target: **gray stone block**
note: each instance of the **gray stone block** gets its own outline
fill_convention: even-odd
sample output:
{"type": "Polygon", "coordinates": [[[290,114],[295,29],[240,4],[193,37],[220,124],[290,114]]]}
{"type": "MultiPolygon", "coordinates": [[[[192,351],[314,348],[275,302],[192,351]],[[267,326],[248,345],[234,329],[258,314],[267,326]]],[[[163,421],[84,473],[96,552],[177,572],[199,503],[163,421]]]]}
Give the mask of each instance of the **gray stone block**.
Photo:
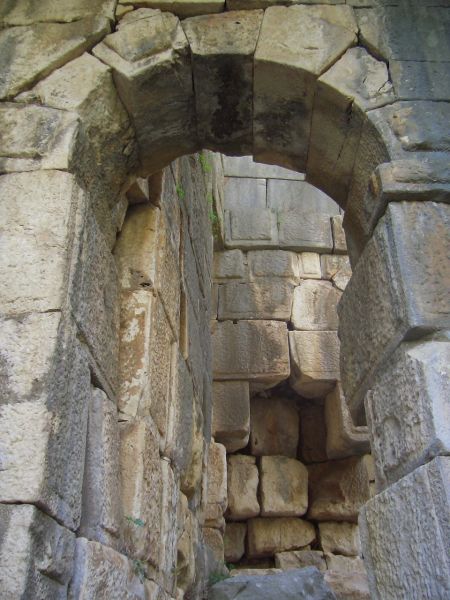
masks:
{"type": "Polygon", "coordinates": [[[299,270],[297,257],[295,253],[281,250],[262,250],[249,252],[247,256],[251,278],[257,282],[259,278],[265,277],[278,278],[284,278],[288,281],[295,284],[299,283],[299,270]]]}
{"type": "Polygon", "coordinates": [[[307,211],[290,210],[292,211],[278,211],[279,247],[294,250],[298,252],[313,251],[320,253],[331,252],[333,247],[333,243],[330,218],[328,215],[319,213],[311,213],[307,211]]]}
{"type": "Polygon", "coordinates": [[[240,177],[284,179],[291,180],[304,180],[304,174],[274,165],[270,165],[254,161],[252,156],[233,157],[231,156],[223,156],[224,174],[230,177],[240,177]]]}
{"type": "Polygon", "coordinates": [[[252,178],[224,177],[224,197],[223,208],[226,210],[253,210],[257,211],[266,208],[266,180],[259,178],[252,178]]]}
{"type": "Polygon", "coordinates": [[[341,292],[334,287],[330,282],[325,281],[305,280],[294,291],[291,321],[295,330],[305,330],[328,331],[337,330],[338,326],[337,305],[341,296],[341,292]]]}
{"type": "Polygon", "coordinates": [[[294,291],[294,286],[288,282],[271,278],[249,283],[230,283],[219,285],[219,303],[218,316],[219,320],[260,319],[289,321],[291,317],[292,304],[294,291]]]}
{"type": "Polygon", "coordinates": [[[244,381],[217,381],[213,383],[213,399],[212,432],[213,437],[220,443],[224,445],[229,453],[245,447],[248,443],[250,428],[250,411],[249,388],[248,382],[244,381]]]}
{"type": "Polygon", "coordinates": [[[231,248],[236,247],[244,249],[265,248],[276,246],[278,241],[277,222],[277,217],[275,213],[268,209],[252,210],[247,210],[242,209],[233,211],[225,211],[225,243],[226,247],[231,248]]]}
{"type": "Polygon", "coordinates": [[[325,214],[331,217],[339,214],[339,207],[334,200],[319,189],[304,181],[293,181],[277,179],[272,179],[267,182],[267,203],[269,208],[280,212],[293,211],[325,214]]]}

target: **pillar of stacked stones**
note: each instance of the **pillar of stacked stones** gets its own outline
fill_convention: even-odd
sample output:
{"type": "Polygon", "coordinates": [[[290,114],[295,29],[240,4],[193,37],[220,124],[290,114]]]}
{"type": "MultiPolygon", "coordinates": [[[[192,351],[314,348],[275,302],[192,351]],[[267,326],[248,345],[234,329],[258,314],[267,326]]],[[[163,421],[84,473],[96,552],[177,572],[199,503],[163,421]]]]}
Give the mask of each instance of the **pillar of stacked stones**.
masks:
{"type": "MultiPolygon", "coordinates": [[[[341,520],[331,511],[318,515],[315,481],[328,481],[335,492],[346,478],[332,484],[323,473],[331,462],[368,468],[367,444],[349,456],[367,426],[376,482],[358,499],[360,540],[372,599],[446,599],[450,593],[449,518],[449,233],[450,163],[449,8],[444,0],[330,0],[325,4],[311,0],[11,0],[0,4],[0,589],[4,598],[112,598],[174,600],[201,598],[215,576],[224,574],[217,552],[226,522],[248,532],[239,567],[283,564],[281,554],[315,552],[330,581],[343,547],[329,547],[322,523],[356,523],[356,507],[341,520]],[[316,196],[299,198],[306,214],[279,205],[267,174],[265,204],[256,193],[257,209],[226,204],[237,196],[222,186],[221,161],[209,151],[236,157],[252,155],[256,161],[294,170],[340,205],[352,274],[350,281],[338,250],[340,213],[326,214],[328,204],[316,196]],[[236,397],[250,398],[250,426],[235,431],[227,462],[243,462],[259,483],[251,517],[234,520],[217,464],[226,467],[225,441],[217,430],[211,447],[212,373],[219,386],[237,385],[236,397]],[[255,455],[251,411],[283,401],[300,421],[297,448],[255,455]],[[280,516],[280,486],[266,495],[274,455],[308,471],[308,503],[303,514],[280,516]],[[251,524],[294,519],[315,536],[295,549],[275,547],[249,557],[251,524]],[[213,337],[236,347],[212,358],[210,323],[216,305],[213,337]],[[213,268],[213,232],[224,244],[213,268]],[[334,401],[335,439],[331,434],[326,410],[334,401]],[[337,336],[332,299],[341,293],[337,336]],[[289,257],[284,261],[257,259],[268,251],[289,257]],[[324,313],[310,313],[311,298],[319,298],[324,313]],[[306,438],[315,425],[327,437],[306,438]],[[272,293],[262,281],[280,280],[272,293]],[[312,230],[323,236],[310,248],[312,230]],[[294,288],[290,313],[286,289],[294,288]],[[316,227],[326,217],[332,229],[316,227]],[[215,477],[220,491],[212,498],[215,477]]],[[[307,589],[333,594],[319,570],[306,566],[307,589]]],[[[298,569],[274,574],[276,585],[306,585],[298,569]]],[[[242,579],[230,576],[234,597],[240,594],[242,579]]],[[[287,204],[293,180],[283,173],[287,204]]]]}

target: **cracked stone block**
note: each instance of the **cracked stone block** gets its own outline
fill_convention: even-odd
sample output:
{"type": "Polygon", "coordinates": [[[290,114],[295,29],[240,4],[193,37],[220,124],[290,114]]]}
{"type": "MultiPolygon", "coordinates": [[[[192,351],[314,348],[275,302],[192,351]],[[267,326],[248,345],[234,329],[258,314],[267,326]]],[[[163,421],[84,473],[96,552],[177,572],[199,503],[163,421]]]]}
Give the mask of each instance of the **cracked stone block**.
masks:
{"type": "Polygon", "coordinates": [[[429,463],[416,469],[370,500],[362,510],[359,523],[363,550],[372,598],[379,599],[393,597],[405,600],[415,596],[425,598],[446,598],[450,592],[450,561],[448,540],[450,536],[448,516],[449,510],[450,466],[448,457],[437,457],[429,463]]]}
{"type": "MultiPolygon", "coordinates": [[[[153,9],[160,9],[161,11],[170,12],[181,18],[191,17],[196,16],[220,12],[224,9],[225,1],[223,0],[139,0],[139,6],[147,7],[153,9]]],[[[133,1],[135,5],[135,0],[120,0],[120,4],[124,6],[133,6],[133,1]]]]}
{"type": "Polygon", "coordinates": [[[346,6],[271,6],[265,12],[255,56],[254,93],[254,155],[256,160],[286,167],[305,172],[316,79],[329,68],[342,53],[356,42],[357,25],[351,8],[346,6]]]}
{"type": "Polygon", "coordinates": [[[240,209],[257,211],[266,208],[266,180],[259,178],[224,177],[224,197],[223,208],[226,210],[235,210],[239,211],[240,209]]]}
{"type": "Polygon", "coordinates": [[[324,214],[331,216],[339,214],[339,207],[334,200],[317,188],[304,181],[287,180],[279,179],[272,179],[267,181],[267,203],[269,208],[278,211],[289,211],[308,212],[324,214]]]}
{"type": "Polygon", "coordinates": [[[247,527],[246,523],[232,522],[228,522],[226,526],[224,537],[224,551],[225,561],[235,563],[239,561],[245,555],[245,540],[247,531],[247,527]]]}
{"type": "Polygon", "coordinates": [[[245,381],[214,381],[213,386],[212,433],[216,441],[224,445],[229,453],[230,453],[245,447],[248,443],[250,431],[250,411],[249,384],[245,381]]]}
{"type": "Polygon", "coordinates": [[[283,571],[287,570],[304,568],[310,566],[314,566],[321,571],[325,571],[327,568],[323,552],[315,550],[299,550],[295,551],[275,553],[275,563],[276,567],[282,569],[283,571]]]}
{"type": "Polygon", "coordinates": [[[255,396],[250,400],[251,415],[250,446],[251,452],[254,456],[279,455],[296,458],[299,439],[299,414],[295,403],[287,399],[272,397],[268,398],[255,396]]]}
{"type": "Polygon", "coordinates": [[[322,213],[314,213],[304,210],[282,210],[277,213],[279,244],[280,247],[300,252],[316,251],[320,253],[331,252],[333,247],[330,217],[322,213]]]}
{"type": "Polygon", "coordinates": [[[219,286],[219,297],[218,318],[222,320],[236,320],[255,319],[260,320],[269,319],[289,321],[291,317],[292,304],[294,292],[294,286],[287,281],[272,278],[264,279],[253,282],[230,282],[219,286]]]}
{"type": "Polygon", "coordinates": [[[316,537],[314,526],[312,523],[293,517],[284,517],[280,518],[260,518],[250,519],[247,524],[248,528],[248,558],[257,558],[270,557],[277,553],[291,550],[295,550],[310,544],[316,537]]]}
{"type": "Polygon", "coordinates": [[[207,498],[205,523],[206,527],[220,528],[220,522],[227,506],[227,473],[226,450],[224,446],[217,443],[211,442],[209,446],[207,474],[207,491],[206,498],[207,498]]]}
{"type": "Polygon", "coordinates": [[[333,389],[336,382],[340,378],[339,367],[339,340],[336,331],[290,331],[289,336],[289,341],[292,373],[290,379],[290,384],[297,393],[307,398],[320,398],[333,389]]]}
{"type": "Polygon", "coordinates": [[[253,55],[255,51],[263,15],[262,11],[244,11],[236,13],[224,13],[213,16],[200,16],[183,21],[183,28],[189,41],[192,53],[194,86],[196,91],[195,97],[199,139],[202,146],[211,147],[216,151],[245,153],[249,154],[252,150],[252,108],[253,86],[253,55]]]}
{"type": "Polygon", "coordinates": [[[243,209],[229,211],[225,211],[224,217],[225,221],[225,244],[227,248],[238,247],[245,250],[246,249],[265,248],[277,245],[278,241],[277,222],[277,217],[275,213],[268,209],[253,210],[243,209]]]}
{"type": "Polygon", "coordinates": [[[338,326],[337,305],[342,294],[329,282],[323,281],[305,280],[294,290],[291,321],[296,330],[322,330],[324,331],[337,330],[338,326]]]}
{"type": "Polygon", "coordinates": [[[310,252],[303,252],[298,254],[299,273],[300,279],[322,279],[321,261],[321,257],[318,253],[310,252]]]}
{"type": "Polygon", "coordinates": [[[361,553],[359,533],[358,525],[353,523],[339,522],[321,522],[319,525],[319,536],[322,549],[325,553],[342,555],[347,556],[359,556],[361,553]]]}
{"type": "Polygon", "coordinates": [[[450,342],[446,339],[438,341],[403,343],[391,357],[389,363],[373,382],[372,387],[366,398],[366,410],[370,427],[377,482],[381,487],[385,487],[436,456],[450,453],[450,425],[448,417],[450,397],[450,342]]]}
{"type": "Polygon", "coordinates": [[[220,252],[214,252],[213,275],[214,280],[219,281],[233,279],[241,279],[245,278],[246,268],[244,261],[244,256],[241,250],[237,249],[233,250],[229,250],[220,252]]]}
{"type": "Polygon", "coordinates": [[[301,516],[306,513],[308,505],[308,472],[305,466],[298,460],[282,456],[262,456],[260,460],[260,483],[259,490],[261,502],[261,516],[270,517],[286,517],[301,516]]]}
{"type": "Polygon", "coordinates": [[[293,284],[299,284],[299,270],[297,257],[295,253],[281,250],[261,250],[248,252],[247,257],[249,266],[250,276],[253,280],[257,282],[259,278],[283,278],[293,284]]]}
{"type": "Polygon", "coordinates": [[[345,290],[352,274],[350,263],[348,256],[332,255],[324,254],[320,256],[322,272],[325,279],[330,279],[337,288],[341,291],[345,290]]]}
{"type": "Polygon", "coordinates": [[[3,598],[33,597],[62,599],[67,597],[67,588],[72,575],[75,546],[75,535],[32,505],[16,505],[0,504],[0,584],[3,598]]]}
{"type": "Polygon", "coordinates": [[[260,514],[260,508],[257,496],[259,477],[255,457],[251,456],[237,454],[228,456],[227,462],[228,466],[227,477],[228,475],[228,506],[226,518],[232,520],[247,520],[260,514]]]}

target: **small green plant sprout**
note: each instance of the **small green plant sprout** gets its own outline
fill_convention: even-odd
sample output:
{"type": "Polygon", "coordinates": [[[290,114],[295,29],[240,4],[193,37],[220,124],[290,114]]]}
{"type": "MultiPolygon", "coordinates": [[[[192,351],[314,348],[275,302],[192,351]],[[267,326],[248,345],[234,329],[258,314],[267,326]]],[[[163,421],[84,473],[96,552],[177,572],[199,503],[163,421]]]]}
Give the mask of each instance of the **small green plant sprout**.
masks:
{"type": "Polygon", "coordinates": [[[145,565],[143,561],[138,559],[133,559],[133,570],[135,574],[139,579],[141,583],[143,583],[145,578],[146,572],[146,570],[145,565]]]}
{"type": "Polygon", "coordinates": [[[145,522],[141,519],[140,518],[136,518],[129,516],[125,516],[125,519],[130,523],[138,527],[143,527],[145,526],[145,522]]]}
{"type": "Polygon", "coordinates": [[[201,152],[199,154],[199,159],[202,170],[204,174],[209,173],[212,171],[212,167],[203,151],[201,152]]]}
{"type": "Polygon", "coordinates": [[[237,566],[235,564],[231,563],[225,563],[225,565],[229,571],[231,571],[237,568],[237,566]]]}
{"type": "Polygon", "coordinates": [[[183,200],[185,197],[185,191],[181,183],[178,183],[176,186],[176,192],[179,199],[179,200],[183,200]]]}

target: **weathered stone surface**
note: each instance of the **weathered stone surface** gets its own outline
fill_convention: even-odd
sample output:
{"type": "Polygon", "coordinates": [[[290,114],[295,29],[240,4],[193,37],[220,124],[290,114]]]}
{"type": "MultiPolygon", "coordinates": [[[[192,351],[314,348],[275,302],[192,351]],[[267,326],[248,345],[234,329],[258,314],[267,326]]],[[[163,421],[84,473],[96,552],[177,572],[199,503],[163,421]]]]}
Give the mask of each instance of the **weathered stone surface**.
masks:
{"type": "Polygon", "coordinates": [[[250,411],[249,388],[248,382],[242,381],[218,381],[213,383],[212,433],[216,441],[224,445],[228,452],[233,452],[246,446],[249,440],[250,426],[250,411]]]}
{"type": "Polygon", "coordinates": [[[367,389],[376,370],[406,336],[450,326],[450,310],[447,284],[450,266],[447,257],[450,252],[450,239],[447,232],[450,221],[450,207],[444,204],[427,203],[391,203],[368,245],[339,304],[339,313],[341,328],[341,367],[343,388],[353,416],[358,418],[362,410],[363,395],[367,389]],[[421,244],[418,240],[426,240],[426,244],[421,244]]]}
{"type": "Polygon", "coordinates": [[[67,588],[72,574],[75,543],[75,535],[33,506],[29,505],[12,505],[0,504],[0,585],[4,599],[26,597],[63,599],[67,597],[67,588]]]}
{"type": "Polygon", "coordinates": [[[226,451],[225,447],[217,443],[211,442],[209,446],[207,474],[207,495],[206,518],[205,523],[207,527],[215,527],[220,528],[220,523],[216,515],[222,516],[227,506],[227,472],[226,451]]]}
{"type": "MultiPolygon", "coordinates": [[[[177,562],[176,566],[177,574],[177,587],[184,593],[193,585],[196,575],[196,547],[199,541],[199,532],[194,513],[189,509],[188,500],[183,494],[180,493],[178,509],[178,523],[179,531],[177,545],[177,562]]],[[[159,600],[158,595],[156,600],[159,600]]]]}
{"type": "Polygon", "coordinates": [[[315,539],[315,530],[313,525],[306,521],[296,518],[257,518],[248,520],[248,558],[257,558],[271,556],[280,552],[297,549],[307,545],[315,539]]]}
{"type": "Polygon", "coordinates": [[[57,23],[40,23],[28,26],[11,27],[2,29],[0,33],[0,71],[2,75],[0,82],[0,99],[10,99],[53,71],[78,56],[91,47],[105,35],[111,29],[107,19],[102,17],[89,17],[72,23],[63,24],[57,23]]]}
{"type": "Polygon", "coordinates": [[[293,211],[325,214],[331,217],[339,214],[339,206],[328,196],[319,189],[311,185],[305,181],[300,181],[277,179],[272,179],[267,182],[267,205],[274,210],[279,211],[293,211]]]}
{"type": "Polygon", "coordinates": [[[298,284],[299,280],[299,270],[297,257],[295,253],[286,251],[276,250],[262,250],[258,251],[252,251],[247,254],[247,258],[249,266],[250,277],[257,282],[259,278],[268,277],[284,278],[288,281],[294,284],[298,284]]]}
{"type": "Polygon", "coordinates": [[[263,15],[262,10],[242,13],[223,13],[213,17],[205,16],[196,17],[183,21],[183,27],[190,44],[192,53],[196,108],[199,138],[202,145],[221,151],[248,153],[252,152],[252,106],[253,84],[253,59],[263,15]]]}
{"type": "Polygon", "coordinates": [[[371,433],[378,485],[383,487],[398,480],[409,472],[440,454],[450,454],[450,424],[448,419],[450,395],[450,343],[446,340],[441,341],[402,343],[397,351],[393,354],[388,364],[374,381],[366,400],[366,410],[371,433]]]}
{"type": "Polygon", "coordinates": [[[272,568],[263,568],[258,567],[254,568],[241,568],[233,569],[229,572],[231,577],[245,576],[264,576],[276,574],[282,572],[282,569],[272,568]]]}
{"type": "MultiPolygon", "coordinates": [[[[224,175],[232,177],[239,177],[287,179],[304,180],[304,174],[277,166],[260,163],[254,161],[252,156],[243,156],[237,157],[227,156],[223,156],[223,161],[224,175]]],[[[240,8],[236,10],[242,10],[240,8]]]]}
{"type": "Polygon", "coordinates": [[[325,556],[328,571],[337,571],[347,573],[361,573],[366,576],[366,570],[364,565],[364,561],[362,558],[353,556],[351,557],[341,555],[337,555],[326,553],[325,556]]]}
{"type": "Polygon", "coordinates": [[[320,258],[323,277],[332,281],[333,283],[339,290],[344,291],[349,281],[352,274],[349,258],[345,256],[323,254],[320,258]]]}
{"type": "Polygon", "coordinates": [[[275,554],[275,565],[284,571],[286,570],[297,569],[312,566],[317,567],[321,571],[325,571],[327,567],[324,557],[323,552],[319,551],[305,550],[299,550],[297,551],[283,552],[275,554]]]}
{"type": "Polygon", "coordinates": [[[224,198],[223,207],[227,210],[235,210],[246,209],[255,211],[266,208],[267,204],[266,197],[266,180],[261,178],[224,177],[224,198]]]}
{"type": "Polygon", "coordinates": [[[102,390],[92,387],[89,409],[85,467],[84,472],[82,513],[79,531],[80,536],[117,548],[122,525],[121,488],[119,460],[119,433],[117,421],[117,409],[102,390]]]}
{"type": "Polygon", "coordinates": [[[257,598],[261,600],[270,600],[281,597],[291,598],[295,600],[333,600],[335,596],[324,582],[322,574],[315,568],[311,568],[295,570],[283,573],[260,576],[247,576],[243,575],[225,580],[213,586],[210,596],[211,600],[253,600],[257,598]]]}
{"type": "Polygon", "coordinates": [[[215,379],[245,379],[262,382],[274,385],[289,375],[289,366],[287,332],[286,324],[274,321],[241,321],[236,324],[230,321],[218,323],[213,327],[213,370],[215,379]]]}
{"type": "Polygon", "coordinates": [[[299,271],[299,275],[301,279],[321,279],[322,275],[321,266],[321,257],[318,253],[310,252],[303,252],[298,254],[299,271]]]}
{"type": "Polygon", "coordinates": [[[299,287],[295,287],[294,294],[291,321],[296,330],[309,330],[326,331],[337,330],[338,326],[337,305],[340,299],[341,294],[330,282],[309,280],[302,282],[299,287]]]}
{"type": "Polygon", "coordinates": [[[81,537],[76,539],[75,568],[69,591],[69,600],[94,600],[102,596],[110,598],[120,598],[124,600],[144,600],[146,596],[143,583],[140,579],[131,560],[125,556],[112,549],[81,537]]]}
{"type": "Polygon", "coordinates": [[[257,493],[259,478],[255,457],[243,455],[230,455],[227,460],[228,468],[227,472],[228,480],[228,507],[226,517],[232,520],[247,520],[260,514],[260,508],[257,497],[257,493]]]}
{"type": "Polygon", "coordinates": [[[325,553],[333,553],[348,556],[358,556],[361,552],[358,526],[354,523],[338,522],[321,522],[319,525],[319,535],[322,548],[325,553]]]}
{"type": "Polygon", "coordinates": [[[224,537],[224,553],[225,561],[233,563],[238,562],[243,556],[245,552],[245,540],[247,529],[246,523],[238,523],[240,522],[233,523],[231,522],[226,524],[226,527],[224,537]]]}
{"type": "Polygon", "coordinates": [[[332,229],[333,239],[333,252],[336,254],[347,254],[347,245],[346,241],[345,232],[343,228],[343,215],[336,215],[331,218],[332,229]]]}
{"type": "Polygon", "coordinates": [[[225,225],[225,245],[229,248],[238,247],[244,249],[266,248],[278,245],[277,218],[275,213],[268,209],[253,210],[245,209],[230,211],[225,211],[224,217],[225,225]]]}
{"type": "Polygon", "coordinates": [[[196,150],[195,116],[192,77],[188,43],[179,21],[174,15],[141,8],[140,18],[134,17],[134,13],[130,13],[121,20],[117,31],[106,37],[93,51],[95,56],[112,68],[115,83],[122,101],[135,126],[143,175],[159,170],[177,155],[189,153],[196,150]]]}
{"type": "Polygon", "coordinates": [[[157,571],[157,576],[162,585],[169,593],[171,597],[175,594],[176,582],[177,546],[178,525],[177,520],[177,509],[179,502],[180,491],[172,469],[168,460],[163,458],[160,462],[163,483],[162,510],[160,520],[160,538],[157,544],[160,552],[160,560],[157,571]]]}
{"type": "Polygon", "coordinates": [[[222,533],[216,529],[206,527],[202,529],[205,543],[212,551],[214,557],[217,562],[223,564],[224,560],[224,543],[222,533]]]}
{"type": "Polygon", "coordinates": [[[332,389],[339,378],[339,342],[336,331],[290,331],[289,336],[290,353],[292,370],[290,382],[295,391],[307,398],[318,398],[323,396],[332,389]]]}
{"type": "Polygon", "coordinates": [[[287,281],[270,278],[248,283],[235,282],[219,285],[219,298],[218,319],[226,320],[256,319],[260,320],[269,319],[289,321],[291,317],[292,304],[294,292],[294,286],[287,281]]]}
{"type": "Polygon", "coordinates": [[[362,573],[345,573],[333,571],[327,571],[324,575],[324,579],[326,583],[333,592],[337,600],[371,600],[371,596],[368,585],[367,576],[362,573]]]}
{"type": "Polygon", "coordinates": [[[369,498],[369,477],[366,461],[362,458],[352,457],[344,460],[327,462],[309,466],[309,503],[308,518],[320,521],[343,521],[356,522],[360,508],[369,498]]]}
{"type": "MultiPolygon", "coordinates": [[[[175,14],[181,18],[183,18],[220,12],[224,9],[225,0],[140,0],[138,5],[154,9],[158,9],[175,14]]],[[[133,0],[120,0],[120,4],[125,6],[129,5],[133,6],[133,0]]]]}
{"type": "Polygon", "coordinates": [[[237,250],[231,250],[220,252],[214,252],[214,265],[213,276],[215,280],[219,281],[233,279],[243,279],[245,276],[244,256],[241,250],[235,249],[237,250]]]}
{"type": "Polygon", "coordinates": [[[312,213],[308,211],[290,210],[285,211],[281,211],[277,214],[279,234],[279,247],[286,248],[294,250],[298,252],[315,251],[320,253],[331,252],[333,244],[330,219],[328,215],[320,213],[312,213]]]}
{"type": "Polygon", "coordinates": [[[281,455],[296,459],[299,437],[299,414],[296,406],[292,401],[282,398],[268,398],[255,396],[250,401],[251,415],[250,445],[251,452],[254,456],[281,455]]]}
{"type": "Polygon", "coordinates": [[[345,458],[352,455],[366,454],[370,452],[370,448],[368,428],[364,426],[354,426],[340,383],[337,383],[333,391],[327,395],[325,403],[326,439],[326,452],[329,459],[334,459],[345,458]]]}
{"type": "Polygon", "coordinates": [[[404,600],[416,596],[426,598],[444,598],[450,594],[449,557],[448,540],[450,536],[448,516],[449,509],[450,467],[448,457],[438,457],[428,464],[420,467],[372,499],[362,510],[360,518],[360,529],[364,555],[368,573],[371,596],[378,599],[393,597],[404,600]]]}
{"type": "Polygon", "coordinates": [[[259,491],[261,502],[261,516],[273,517],[277,516],[286,517],[301,516],[306,513],[308,505],[308,471],[303,464],[295,459],[282,456],[262,456],[260,460],[260,482],[259,491]]]}
{"type": "Polygon", "coordinates": [[[309,401],[303,401],[299,404],[300,424],[300,431],[299,456],[304,463],[308,463],[323,462],[327,460],[326,445],[327,432],[324,415],[324,408],[321,400],[314,399],[309,401]]]}
{"type": "Polygon", "coordinates": [[[308,140],[310,139],[310,126],[316,78],[329,68],[342,53],[356,41],[356,22],[350,7],[322,6],[303,6],[275,7],[266,9],[255,56],[254,121],[254,155],[257,160],[281,165],[296,170],[304,171],[306,166],[308,140]]]}
{"type": "Polygon", "coordinates": [[[426,61],[422,62],[410,61],[400,61],[392,60],[389,64],[393,84],[397,97],[401,100],[419,100],[448,101],[450,94],[450,85],[446,76],[447,70],[447,63],[426,61]]]}
{"type": "Polygon", "coordinates": [[[169,509],[163,502],[163,479],[159,454],[159,437],[155,426],[150,419],[141,420],[120,423],[120,462],[122,489],[122,508],[125,521],[124,526],[124,545],[128,555],[144,562],[158,565],[161,557],[159,544],[162,533],[161,516],[169,509]]]}
{"type": "Polygon", "coordinates": [[[393,101],[394,97],[387,67],[384,62],[378,61],[363,48],[359,47],[349,49],[340,60],[318,79],[311,128],[311,145],[308,157],[307,173],[308,181],[321,187],[343,206],[345,206],[350,181],[365,111],[382,106],[393,101]]]}
{"type": "Polygon", "coordinates": [[[0,446],[1,463],[0,478],[0,501],[10,503],[36,503],[66,527],[76,530],[79,524],[81,509],[81,496],[85,451],[88,405],[90,394],[90,374],[86,358],[76,339],[74,327],[62,318],[61,313],[56,312],[32,313],[18,319],[2,318],[0,406],[0,424],[2,435],[0,446]]]}
{"type": "Polygon", "coordinates": [[[89,16],[103,16],[111,20],[114,18],[114,0],[77,0],[76,4],[69,0],[61,0],[56,4],[51,0],[43,0],[37,5],[31,0],[26,0],[18,3],[5,3],[0,9],[0,23],[8,26],[19,25],[30,25],[34,23],[45,22],[69,22],[76,21],[89,16]]]}
{"type": "Polygon", "coordinates": [[[204,468],[203,458],[204,454],[204,418],[197,395],[195,396],[193,406],[193,424],[192,451],[187,469],[185,474],[181,481],[180,486],[181,491],[190,499],[199,488],[202,480],[202,475],[204,468]]]}

